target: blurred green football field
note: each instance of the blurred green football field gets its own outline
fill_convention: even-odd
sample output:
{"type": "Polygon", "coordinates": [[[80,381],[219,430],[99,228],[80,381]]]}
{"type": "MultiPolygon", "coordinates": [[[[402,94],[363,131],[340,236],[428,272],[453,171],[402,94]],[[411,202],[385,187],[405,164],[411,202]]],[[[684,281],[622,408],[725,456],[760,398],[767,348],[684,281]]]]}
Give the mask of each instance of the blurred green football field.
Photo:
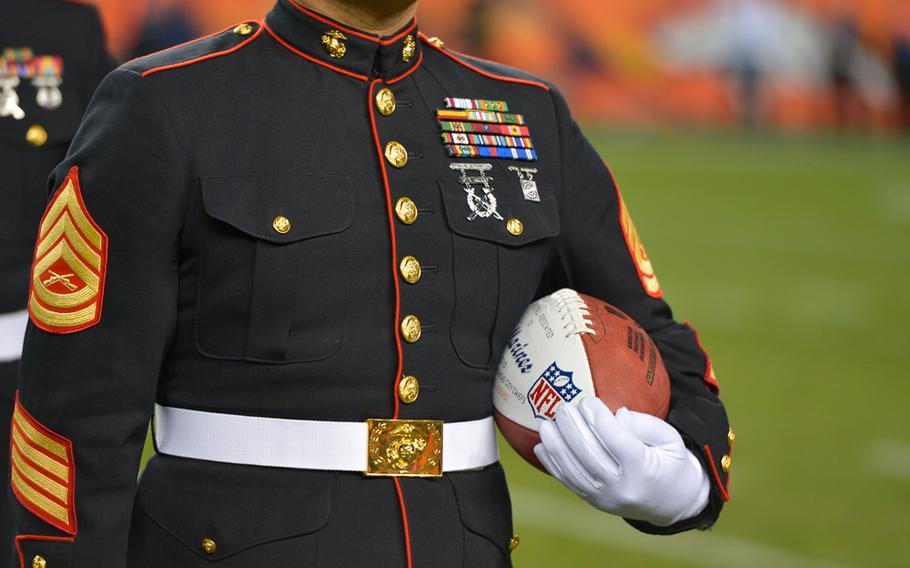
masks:
{"type": "Polygon", "coordinates": [[[730,501],[713,531],[657,538],[640,534],[620,520],[595,511],[551,479],[526,464],[504,444],[501,451],[512,489],[515,524],[522,543],[512,556],[517,568],[631,566],[694,567],[910,566],[910,380],[904,367],[910,348],[910,140],[813,136],[801,137],[678,132],[645,133],[607,128],[585,131],[612,166],[677,319],[691,321],[712,358],[736,436],[730,501]]]}

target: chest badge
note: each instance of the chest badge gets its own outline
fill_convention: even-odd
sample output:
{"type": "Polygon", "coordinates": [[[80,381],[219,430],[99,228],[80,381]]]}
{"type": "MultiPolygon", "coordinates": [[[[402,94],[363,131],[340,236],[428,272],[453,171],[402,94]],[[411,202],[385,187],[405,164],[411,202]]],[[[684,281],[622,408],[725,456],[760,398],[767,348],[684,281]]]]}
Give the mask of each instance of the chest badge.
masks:
{"type": "Polygon", "coordinates": [[[536,182],[535,183],[533,175],[539,172],[536,168],[510,166],[508,170],[513,172],[518,176],[524,199],[528,201],[540,202],[540,197],[536,182]]]}
{"type": "Polygon", "coordinates": [[[512,112],[507,102],[495,100],[456,98],[445,98],[446,109],[437,109],[437,118],[441,131],[441,137],[449,157],[466,158],[495,158],[525,161],[537,161],[537,155],[524,115],[512,112]]]}
{"type": "Polygon", "coordinates": [[[497,209],[498,203],[493,193],[494,189],[492,185],[493,179],[485,174],[492,169],[492,165],[487,163],[451,163],[450,169],[461,172],[459,179],[466,193],[467,203],[470,213],[467,217],[467,221],[473,221],[477,218],[487,218],[492,217],[499,220],[503,220],[497,209]],[[475,175],[468,175],[472,171],[475,175]],[[482,192],[477,194],[478,189],[482,192]]]}
{"type": "Polygon", "coordinates": [[[49,110],[55,110],[63,104],[63,97],[60,87],[62,83],[63,67],[63,58],[55,55],[44,55],[36,56],[31,48],[24,47],[20,48],[5,48],[0,55],[0,117],[11,117],[17,120],[25,119],[25,113],[20,104],[21,100],[17,91],[23,79],[31,79],[31,84],[36,90],[36,102],[39,107],[49,110]]]}

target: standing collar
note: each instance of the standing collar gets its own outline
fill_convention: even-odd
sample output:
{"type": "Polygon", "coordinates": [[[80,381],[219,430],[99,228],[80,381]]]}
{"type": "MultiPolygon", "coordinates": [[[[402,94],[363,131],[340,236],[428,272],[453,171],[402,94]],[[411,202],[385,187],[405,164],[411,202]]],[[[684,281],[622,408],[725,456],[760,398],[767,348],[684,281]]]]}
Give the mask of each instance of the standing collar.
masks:
{"type": "Polygon", "coordinates": [[[423,57],[416,23],[414,19],[393,35],[385,37],[357,30],[305,8],[294,0],[279,0],[266,18],[266,30],[282,45],[304,58],[332,69],[340,73],[366,81],[378,78],[393,81],[413,71],[420,63],[423,57]]]}

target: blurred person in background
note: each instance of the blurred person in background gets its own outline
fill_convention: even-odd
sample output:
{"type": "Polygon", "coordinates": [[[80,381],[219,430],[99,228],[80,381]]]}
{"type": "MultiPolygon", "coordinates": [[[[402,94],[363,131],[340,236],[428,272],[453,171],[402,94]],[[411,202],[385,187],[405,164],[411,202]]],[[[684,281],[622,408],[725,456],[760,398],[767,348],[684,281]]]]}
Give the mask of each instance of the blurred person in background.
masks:
{"type": "Polygon", "coordinates": [[[861,45],[859,23],[856,18],[853,8],[844,4],[839,9],[831,31],[831,39],[829,55],[829,78],[834,101],[837,125],[842,128],[854,125],[862,125],[865,118],[865,105],[857,82],[861,45]]]}
{"type": "MultiPolygon", "coordinates": [[[[26,304],[32,253],[40,219],[48,198],[47,179],[54,166],[62,160],[97,84],[114,67],[105,49],[101,23],[94,8],[60,0],[2,1],[3,24],[0,28],[0,171],[3,177],[0,213],[0,430],[5,438],[9,437],[13,404],[22,345],[27,319],[26,304]]],[[[13,545],[12,517],[7,500],[2,498],[0,505],[0,556],[9,559],[13,545]]],[[[12,465],[21,472],[29,467],[27,457],[14,452],[12,465]]],[[[65,270],[50,276],[65,284],[75,277],[65,270]]],[[[3,451],[2,456],[4,476],[10,471],[10,452],[3,451]]]]}
{"type": "Polygon", "coordinates": [[[721,5],[728,27],[726,33],[730,34],[731,42],[728,69],[737,97],[737,108],[740,124],[747,128],[752,128],[764,122],[767,103],[766,96],[765,75],[769,46],[774,40],[773,21],[771,17],[771,4],[773,0],[722,0],[721,5]]]}
{"type": "Polygon", "coordinates": [[[147,8],[148,12],[145,20],[136,46],[130,59],[156,52],[188,41],[198,36],[199,32],[187,16],[184,0],[151,0],[147,8]]]}
{"type": "MultiPolygon", "coordinates": [[[[899,30],[895,35],[893,42],[893,70],[899,98],[899,120],[904,129],[910,131],[910,21],[908,21],[905,30],[899,30]]],[[[910,10],[905,10],[907,15],[910,20],[910,10]]]]}
{"type": "Polygon", "coordinates": [[[659,348],[671,379],[671,406],[667,421],[633,412],[612,411],[596,398],[560,407],[555,422],[544,422],[536,454],[553,476],[600,511],[621,516],[641,532],[666,535],[714,525],[727,499],[733,437],[710,360],[689,325],[676,322],[610,172],[584,135],[555,86],[521,71],[463,55],[418,32],[414,0],[279,0],[264,21],[247,21],[219,34],[127,63],[104,79],[51,186],[55,189],[35,249],[30,310],[14,417],[25,426],[11,447],[37,457],[28,480],[13,469],[17,535],[23,535],[13,562],[73,568],[249,566],[507,567],[515,545],[508,488],[499,459],[492,416],[492,375],[515,324],[533,299],[567,285],[606,300],[639,321],[659,348]],[[152,415],[157,452],[136,484],[140,455],[152,415]]]}

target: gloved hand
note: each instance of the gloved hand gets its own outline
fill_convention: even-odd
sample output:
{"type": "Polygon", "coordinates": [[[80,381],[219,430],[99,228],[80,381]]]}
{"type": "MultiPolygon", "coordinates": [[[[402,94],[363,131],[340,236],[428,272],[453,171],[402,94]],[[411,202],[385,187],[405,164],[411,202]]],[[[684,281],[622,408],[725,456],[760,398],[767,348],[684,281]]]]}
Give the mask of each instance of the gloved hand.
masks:
{"type": "Polygon", "coordinates": [[[535,454],[550,474],[560,480],[564,485],[598,509],[631,519],[644,521],[657,526],[667,526],[699,514],[708,503],[710,485],[707,474],[697,458],[688,450],[676,429],[659,418],[621,408],[614,415],[600,399],[586,396],[577,407],[567,404],[560,405],[553,422],[547,421],[540,425],[541,444],[534,447],[535,454]]]}

